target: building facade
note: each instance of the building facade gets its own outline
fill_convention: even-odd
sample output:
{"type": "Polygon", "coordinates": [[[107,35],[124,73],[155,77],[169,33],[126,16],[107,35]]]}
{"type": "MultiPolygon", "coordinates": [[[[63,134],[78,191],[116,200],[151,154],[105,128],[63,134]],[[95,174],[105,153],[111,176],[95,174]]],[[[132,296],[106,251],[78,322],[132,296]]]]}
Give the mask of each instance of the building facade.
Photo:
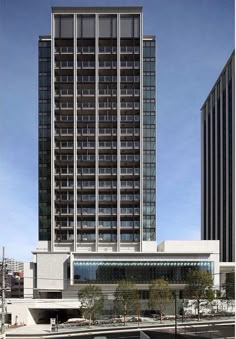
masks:
{"type": "Polygon", "coordinates": [[[234,51],[233,52],[201,109],[202,150],[202,228],[201,237],[205,240],[220,240],[220,257],[223,262],[235,262],[235,63],[234,51]]]}
{"type": "Polygon", "coordinates": [[[143,36],[142,7],[61,8],[54,7],[52,11],[51,36],[40,37],[39,42],[39,238],[50,251],[89,252],[109,251],[114,252],[130,251],[141,252],[151,245],[155,249],[156,233],[155,207],[156,149],[155,60],[155,36],[143,36]]]}
{"type": "MultiPolygon", "coordinates": [[[[51,19],[51,35],[39,37],[39,239],[37,247],[33,254],[33,262],[25,264],[24,272],[25,276],[24,286],[25,296],[30,299],[63,299],[63,302],[78,300],[78,290],[88,284],[98,284],[104,292],[107,312],[112,312],[111,303],[113,294],[120,280],[133,278],[142,296],[147,296],[150,281],[164,276],[169,282],[172,288],[179,291],[185,287],[187,273],[195,268],[213,273],[215,285],[219,285],[219,256],[218,241],[208,242],[165,242],[157,248],[156,237],[156,113],[155,37],[143,35],[142,7],[53,7],[51,19]]],[[[147,300],[141,305],[145,310],[147,300]]]]}

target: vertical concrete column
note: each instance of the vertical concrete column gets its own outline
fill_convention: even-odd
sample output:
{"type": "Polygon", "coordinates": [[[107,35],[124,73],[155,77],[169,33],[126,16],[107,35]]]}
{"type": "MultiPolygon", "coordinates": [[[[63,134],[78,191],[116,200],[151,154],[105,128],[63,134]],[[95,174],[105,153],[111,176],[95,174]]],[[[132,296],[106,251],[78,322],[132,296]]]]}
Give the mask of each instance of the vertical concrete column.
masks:
{"type": "Polygon", "coordinates": [[[204,203],[206,198],[204,194],[204,188],[205,184],[204,179],[204,170],[205,166],[204,157],[205,150],[204,139],[204,120],[205,116],[204,109],[202,109],[201,114],[201,239],[204,239],[204,228],[206,227],[204,217],[204,213],[205,207],[204,203]]]}
{"type": "Polygon", "coordinates": [[[209,223],[209,219],[208,217],[210,212],[209,199],[209,193],[210,195],[209,188],[209,153],[210,149],[208,133],[208,123],[209,125],[208,117],[209,111],[208,113],[209,107],[207,102],[206,105],[206,109],[205,113],[206,123],[206,162],[205,166],[206,176],[206,183],[205,181],[206,186],[205,190],[206,194],[205,197],[206,219],[206,240],[210,239],[209,238],[209,227],[210,227],[209,223]]]}
{"type": "Polygon", "coordinates": [[[219,172],[218,168],[219,164],[219,160],[218,141],[219,137],[218,132],[218,116],[219,114],[217,104],[217,88],[216,86],[215,93],[215,99],[214,103],[215,107],[215,119],[213,127],[215,130],[215,146],[214,144],[215,156],[214,164],[215,170],[215,182],[213,183],[215,186],[215,226],[214,224],[215,230],[215,234],[216,238],[214,239],[219,239],[218,230],[218,222],[219,224],[218,215],[218,207],[219,209],[218,198],[219,191],[218,184],[218,178],[219,172]]]}
{"type": "Polygon", "coordinates": [[[139,247],[140,252],[142,252],[143,232],[143,15],[144,14],[140,13],[140,249],[139,247]]]}
{"type": "Polygon", "coordinates": [[[232,129],[232,167],[233,165],[232,172],[232,177],[233,175],[232,181],[233,189],[232,187],[233,192],[232,197],[232,245],[233,243],[232,250],[232,258],[235,262],[235,227],[236,219],[235,221],[236,202],[235,198],[236,192],[236,179],[235,181],[236,175],[235,157],[236,147],[236,138],[235,134],[236,132],[235,105],[235,58],[236,57],[232,58],[232,99],[232,129]]]}
{"type": "Polygon", "coordinates": [[[224,190],[223,181],[223,103],[222,78],[220,80],[220,124],[221,128],[220,145],[220,155],[221,153],[220,162],[220,185],[221,187],[220,204],[221,217],[220,224],[220,260],[222,260],[223,248],[223,234],[224,230],[223,219],[223,188],[224,190]]]}
{"type": "Polygon", "coordinates": [[[73,44],[74,50],[74,96],[73,100],[74,100],[73,104],[74,110],[74,252],[78,251],[77,250],[77,16],[75,13],[73,17],[74,21],[74,32],[73,36],[74,40],[74,46],[73,44]]]}
{"type": "Polygon", "coordinates": [[[226,84],[226,118],[225,116],[226,122],[226,203],[225,201],[226,207],[226,223],[225,227],[226,235],[226,247],[225,245],[226,261],[230,260],[229,259],[229,226],[230,228],[229,221],[229,212],[230,214],[229,207],[229,158],[229,106],[228,87],[228,68],[226,68],[226,80],[225,78],[226,84]]]}
{"type": "Polygon", "coordinates": [[[95,233],[95,249],[96,253],[98,251],[99,239],[99,232],[98,227],[99,222],[98,218],[99,212],[99,188],[98,190],[99,184],[99,15],[95,13],[95,228],[96,226],[95,233]]]}
{"type": "Polygon", "coordinates": [[[121,120],[120,111],[120,103],[121,99],[120,94],[120,14],[118,14],[117,17],[117,252],[121,251],[120,250],[120,173],[121,169],[120,168],[121,150],[120,145],[121,147],[120,136],[120,118],[121,120]]]}
{"type": "Polygon", "coordinates": [[[211,93],[210,100],[210,105],[209,109],[210,119],[210,143],[209,147],[210,153],[210,171],[209,175],[210,187],[210,193],[209,191],[210,197],[210,225],[209,223],[210,231],[210,239],[213,239],[213,229],[215,225],[213,225],[213,219],[214,201],[215,197],[214,196],[214,191],[213,184],[214,186],[213,179],[214,165],[213,148],[214,148],[213,139],[213,98],[211,93]]]}
{"type": "Polygon", "coordinates": [[[54,81],[55,76],[54,71],[54,45],[55,47],[54,38],[54,15],[52,12],[51,17],[51,252],[54,252],[54,248],[55,236],[54,232],[55,228],[55,188],[54,165],[54,151],[55,153],[54,132],[55,128],[54,123],[55,118],[54,117],[54,105],[55,107],[54,98],[54,81]]]}

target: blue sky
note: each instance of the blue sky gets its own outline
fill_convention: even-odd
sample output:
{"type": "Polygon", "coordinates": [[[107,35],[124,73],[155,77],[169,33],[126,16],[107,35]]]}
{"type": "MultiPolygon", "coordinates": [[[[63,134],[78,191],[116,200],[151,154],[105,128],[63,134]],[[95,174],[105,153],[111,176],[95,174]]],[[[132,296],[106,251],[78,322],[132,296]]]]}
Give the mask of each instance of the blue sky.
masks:
{"type": "Polygon", "coordinates": [[[1,59],[0,104],[1,113],[0,136],[0,247],[5,246],[7,256],[22,260],[31,260],[31,252],[36,246],[38,231],[37,202],[38,204],[37,163],[37,48],[38,36],[50,33],[50,6],[59,6],[140,5],[144,7],[144,34],[156,34],[157,40],[157,226],[158,242],[165,239],[200,239],[200,108],[234,48],[234,0],[161,0],[129,1],[65,1],[0,0],[0,23],[1,59]]]}

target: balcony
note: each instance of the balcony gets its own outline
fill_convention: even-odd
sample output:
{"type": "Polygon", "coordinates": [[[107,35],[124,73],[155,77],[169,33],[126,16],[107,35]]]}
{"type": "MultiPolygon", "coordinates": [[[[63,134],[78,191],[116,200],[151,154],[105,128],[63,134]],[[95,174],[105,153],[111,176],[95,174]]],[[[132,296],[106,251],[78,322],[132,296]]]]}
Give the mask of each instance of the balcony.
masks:
{"type": "Polygon", "coordinates": [[[84,46],[82,47],[78,46],[77,49],[77,53],[88,54],[94,54],[95,52],[95,47],[93,46],[84,46]]]}
{"type": "Polygon", "coordinates": [[[88,142],[84,141],[80,141],[77,143],[77,147],[80,149],[94,149],[95,147],[95,142],[93,141],[88,142]]]}
{"type": "Polygon", "coordinates": [[[95,102],[77,102],[77,108],[80,109],[86,110],[95,109],[95,102]]]}
{"type": "Polygon", "coordinates": [[[140,76],[135,76],[129,75],[123,76],[124,75],[120,76],[120,79],[121,83],[139,83],[140,81],[140,76]]]}
{"type": "Polygon", "coordinates": [[[72,54],[74,50],[73,47],[55,47],[55,51],[54,49],[55,54],[72,54]]]}
{"type": "Polygon", "coordinates": [[[140,201],[140,195],[138,194],[121,194],[120,196],[120,200],[123,201],[140,201]]]}
{"type": "Polygon", "coordinates": [[[99,162],[109,162],[109,163],[113,162],[117,162],[117,155],[112,155],[100,154],[99,157],[99,162]]]}
{"type": "Polygon", "coordinates": [[[121,155],[121,162],[140,162],[140,156],[138,155],[121,155]]]}
{"type": "Polygon", "coordinates": [[[55,147],[55,149],[73,149],[74,146],[73,141],[64,141],[62,142],[56,142],[55,147]]]}
{"type": "Polygon", "coordinates": [[[77,187],[78,189],[87,190],[95,189],[95,181],[78,181],[77,183],[77,187]]]}
{"type": "Polygon", "coordinates": [[[99,68],[106,69],[112,69],[112,68],[116,69],[117,67],[117,62],[115,61],[99,61],[99,68]]]}
{"type": "Polygon", "coordinates": [[[82,155],[84,154],[79,154],[77,157],[77,161],[81,161],[85,162],[83,161],[87,162],[85,161],[94,162],[96,160],[95,155],[88,154],[82,155]]]}
{"type": "Polygon", "coordinates": [[[113,83],[111,82],[116,83],[117,81],[117,76],[108,75],[102,76],[100,74],[99,79],[99,83],[113,83]]]}
{"type": "Polygon", "coordinates": [[[140,145],[141,144],[137,141],[121,141],[121,148],[124,149],[139,149],[140,145]]]}
{"type": "Polygon", "coordinates": [[[140,173],[140,169],[138,168],[121,168],[120,173],[121,171],[121,175],[133,175],[131,176],[135,175],[139,175],[140,173]]]}
{"type": "Polygon", "coordinates": [[[121,61],[120,63],[120,67],[126,69],[139,69],[140,67],[140,62],[138,61],[121,61]]]}
{"type": "Polygon", "coordinates": [[[58,69],[71,69],[75,66],[74,65],[73,61],[62,61],[58,62],[59,61],[55,62],[55,68],[58,69]]]}
{"type": "Polygon", "coordinates": [[[137,217],[140,213],[140,209],[138,208],[126,208],[122,207],[120,210],[120,214],[123,215],[137,215],[137,217]]]}
{"type": "Polygon", "coordinates": [[[121,181],[121,189],[139,189],[140,187],[140,182],[138,181],[121,181]]]}
{"type": "Polygon", "coordinates": [[[139,54],[140,52],[140,47],[138,46],[121,46],[120,48],[120,52],[123,54],[132,54],[130,53],[139,54]]]}
{"type": "Polygon", "coordinates": [[[136,96],[136,97],[140,95],[140,90],[138,89],[121,89],[120,92],[121,96],[136,96]]]}
{"type": "Polygon", "coordinates": [[[116,149],[117,147],[117,142],[115,141],[99,141],[99,148],[102,149],[116,149]]]}
{"type": "Polygon", "coordinates": [[[99,46],[99,53],[102,54],[108,54],[115,53],[113,54],[117,53],[117,47],[115,46],[99,46]]]}
{"type": "Polygon", "coordinates": [[[103,136],[105,135],[109,136],[118,134],[117,133],[117,129],[115,128],[111,129],[113,128],[99,128],[99,135],[103,136]]]}
{"type": "Polygon", "coordinates": [[[73,215],[74,211],[74,209],[72,208],[59,208],[61,209],[56,209],[55,214],[55,215],[59,216],[57,215],[73,215]]]}
{"type": "Polygon", "coordinates": [[[140,129],[138,128],[121,128],[121,135],[124,136],[139,136],[140,132],[140,129]]]}
{"type": "Polygon", "coordinates": [[[79,83],[83,83],[81,84],[86,83],[95,83],[95,76],[91,75],[87,75],[82,76],[77,76],[77,82],[79,83]]]}
{"type": "Polygon", "coordinates": [[[112,96],[110,95],[116,96],[117,94],[117,89],[114,89],[107,88],[103,89],[99,89],[99,95],[102,96],[112,96]]]}
{"type": "Polygon", "coordinates": [[[106,215],[113,216],[117,214],[117,208],[104,208],[100,207],[99,210],[99,214],[102,215],[106,215]]]}
{"type": "Polygon", "coordinates": [[[55,134],[55,136],[73,136],[73,128],[63,128],[59,129],[56,129],[55,134]]]}
{"type": "Polygon", "coordinates": [[[83,136],[95,135],[95,128],[78,128],[77,130],[77,134],[83,136]]]}
{"type": "Polygon", "coordinates": [[[67,167],[63,168],[56,168],[55,171],[55,175],[73,175],[74,173],[74,168],[72,167],[67,167]]]}
{"type": "Polygon", "coordinates": [[[140,116],[138,115],[121,115],[121,122],[140,122],[140,116]]]}
{"type": "Polygon", "coordinates": [[[77,95],[79,96],[83,95],[84,96],[94,96],[95,94],[95,89],[91,88],[85,89],[87,88],[82,89],[80,88],[78,89],[77,90],[77,95]]]}
{"type": "Polygon", "coordinates": [[[55,90],[55,97],[62,96],[62,97],[67,96],[73,96],[73,88],[68,88],[70,89],[65,89],[55,90]]]}
{"type": "Polygon", "coordinates": [[[73,181],[68,180],[68,181],[63,180],[59,182],[57,180],[55,183],[55,189],[64,189],[62,190],[68,189],[72,189],[74,188],[74,184],[73,181]]]}
{"type": "Polygon", "coordinates": [[[95,208],[77,208],[77,214],[90,215],[95,215],[95,208]]]}
{"type": "Polygon", "coordinates": [[[99,189],[116,189],[117,187],[117,182],[115,181],[99,181],[99,189]]]}
{"type": "Polygon", "coordinates": [[[56,76],[54,79],[55,82],[60,83],[73,83],[74,81],[74,77],[70,75],[63,75],[61,76],[56,76]]]}
{"type": "Polygon", "coordinates": [[[80,69],[94,69],[95,67],[95,61],[78,61],[77,64],[77,68],[80,69]]]}
{"type": "Polygon", "coordinates": [[[95,168],[78,168],[77,170],[77,174],[80,175],[95,175],[95,168]]]}

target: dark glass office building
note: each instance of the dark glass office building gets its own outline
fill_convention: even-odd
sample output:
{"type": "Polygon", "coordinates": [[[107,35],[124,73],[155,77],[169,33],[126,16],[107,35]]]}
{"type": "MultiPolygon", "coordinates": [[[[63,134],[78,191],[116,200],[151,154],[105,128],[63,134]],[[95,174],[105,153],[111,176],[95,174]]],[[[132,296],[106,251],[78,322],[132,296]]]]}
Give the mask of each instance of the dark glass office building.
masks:
{"type": "Polygon", "coordinates": [[[207,240],[220,240],[220,257],[222,262],[231,262],[235,261],[235,56],[233,52],[201,109],[202,150],[202,239],[207,240]]]}

